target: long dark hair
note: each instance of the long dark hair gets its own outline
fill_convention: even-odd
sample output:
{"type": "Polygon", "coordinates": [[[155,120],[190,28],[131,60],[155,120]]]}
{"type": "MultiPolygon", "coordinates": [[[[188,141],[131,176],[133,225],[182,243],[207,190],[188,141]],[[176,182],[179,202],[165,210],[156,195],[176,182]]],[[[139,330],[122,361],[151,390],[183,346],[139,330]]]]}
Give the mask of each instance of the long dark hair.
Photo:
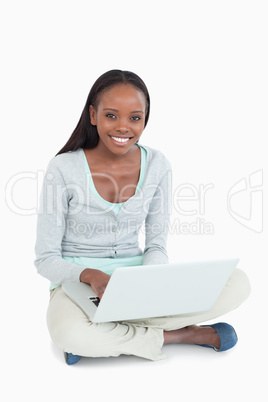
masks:
{"type": "Polygon", "coordinates": [[[150,110],[150,99],[147,87],[141,78],[133,72],[118,70],[110,70],[99,77],[93,85],[90,91],[84,108],[79,121],[75,129],[67,142],[56,155],[70,151],[74,151],[80,148],[84,148],[88,149],[96,147],[99,140],[99,136],[97,131],[97,127],[92,125],[90,119],[89,107],[91,105],[96,108],[98,104],[99,96],[102,92],[118,84],[130,84],[135,87],[143,93],[147,103],[145,119],[145,127],[148,121],[150,110]]]}

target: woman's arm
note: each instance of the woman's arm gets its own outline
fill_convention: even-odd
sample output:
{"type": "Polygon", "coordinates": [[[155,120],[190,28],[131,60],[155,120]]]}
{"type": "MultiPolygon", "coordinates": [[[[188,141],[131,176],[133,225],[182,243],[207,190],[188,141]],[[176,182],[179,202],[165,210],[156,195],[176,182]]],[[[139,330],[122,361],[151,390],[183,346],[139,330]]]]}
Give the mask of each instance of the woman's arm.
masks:
{"type": "Polygon", "coordinates": [[[79,266],[63,259],[61,246],[66,226],[66,216],[68,212],[70,196],[61,171],[58,157],[52,159],[48,166],[44,179],[41,192],[37,224],[36,241],[35,248],[36,258],[34,262],[38,272],[40,274],[55,284],[61,284],[64,282],[79,281],[81,272],[88,267],[79,266]]]}
{"type": "Polygon", "coordinates": [[[172,172],[169,164],[169,168],[163,176],[159,184],[156,189],[154,196],[150,204],[147,216],[145,222],[145,244],[143,264],[145,265],[156,264],[164,264],[169,262],[166,247],[168,235],[171,210],[172,186],[172,172]]]}

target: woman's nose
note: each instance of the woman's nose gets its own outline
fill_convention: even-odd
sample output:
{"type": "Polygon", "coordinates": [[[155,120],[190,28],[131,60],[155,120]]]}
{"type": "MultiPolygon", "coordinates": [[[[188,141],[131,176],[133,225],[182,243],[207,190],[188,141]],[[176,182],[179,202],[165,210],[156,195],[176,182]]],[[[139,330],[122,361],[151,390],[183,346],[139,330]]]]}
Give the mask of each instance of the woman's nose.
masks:
{"type": "Polygon", "coordinates": [[[126,122],[122,120],[118,121],[118,124],[116,128],[116,131],[123,133],[123,134],[128,132],[129,130],[128,126],[126,122]]]}

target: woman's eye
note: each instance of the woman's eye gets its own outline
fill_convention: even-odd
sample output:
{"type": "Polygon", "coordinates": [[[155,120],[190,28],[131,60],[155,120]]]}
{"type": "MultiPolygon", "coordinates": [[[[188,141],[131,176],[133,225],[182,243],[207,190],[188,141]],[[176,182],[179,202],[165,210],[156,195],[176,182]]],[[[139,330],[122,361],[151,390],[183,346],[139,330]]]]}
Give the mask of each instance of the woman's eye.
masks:
{"type": "Polygon", "coordinates": [[[117,118],[116,117],[115,115],[111,113],[107,113],[106,116],[107,117],[113,119],[117,118]]]}
{"type": "Polygon", "coordinates": [[[137,121],[141,120],[141,117],[139,116],[133,116],[131,119],[135,121],[137,121]]]}

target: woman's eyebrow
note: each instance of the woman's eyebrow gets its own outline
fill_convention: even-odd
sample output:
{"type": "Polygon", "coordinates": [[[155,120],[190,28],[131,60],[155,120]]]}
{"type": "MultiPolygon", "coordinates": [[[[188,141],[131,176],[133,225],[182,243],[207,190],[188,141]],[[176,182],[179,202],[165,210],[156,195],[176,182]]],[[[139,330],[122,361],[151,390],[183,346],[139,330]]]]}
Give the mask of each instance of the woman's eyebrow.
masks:
{"type": "MultiPolygon", "coordinates": [[[[112,111],[119,112],[119,110],[111,108],[105,108],[102,110],[108,110],[112,111]]],[[[144,112],[142,111],[136,110],[138,111],[132,111],[129,113],[140,113],[144,114],[144,112]]]]}

